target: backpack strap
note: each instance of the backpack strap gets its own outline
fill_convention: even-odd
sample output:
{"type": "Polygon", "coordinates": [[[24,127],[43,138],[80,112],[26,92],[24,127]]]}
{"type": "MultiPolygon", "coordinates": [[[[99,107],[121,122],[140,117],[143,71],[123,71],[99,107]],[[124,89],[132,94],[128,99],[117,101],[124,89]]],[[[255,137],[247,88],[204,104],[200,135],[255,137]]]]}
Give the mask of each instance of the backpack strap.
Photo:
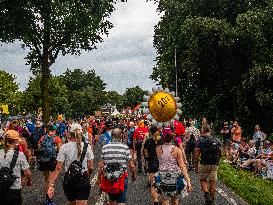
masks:
{"type": "Polygon", "coordinates": [[[14,149],[14,152],[12,160],[10,166],[10,170],[13,170],[16,164],[19,154],[19,149],[15,148],[17,149],[14,149]]]}
{"type": "Polygon", "coordinates": [[[88,145],[88,143],[84,143],[84,145],[83,150],[81,156],[80,161],[81,165],[85,157],[87,151],[88,145]]]}

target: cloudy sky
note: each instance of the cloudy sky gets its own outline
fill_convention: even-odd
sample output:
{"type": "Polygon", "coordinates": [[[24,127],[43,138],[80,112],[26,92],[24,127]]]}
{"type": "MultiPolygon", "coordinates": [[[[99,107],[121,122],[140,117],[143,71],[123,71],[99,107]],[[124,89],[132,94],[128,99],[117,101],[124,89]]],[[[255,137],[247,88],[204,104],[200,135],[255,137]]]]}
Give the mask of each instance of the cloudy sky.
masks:
{"type": "MultiPolygon", "coordinates": [[[[107,83],[107,90],[115,90],[122,94],[128,87],[138,86],[150,90],[155,84],[149,77],[155,62],[155,51],[153,47],[153,42],[154,26],[159,22],[159,17],[156,11],[156,5],[152,2],[146,2],[146,0],[128,0],[127,3],[118,3],[116,9],[112,15],[110,20],[114,24],[114,28],[110,30],[110,35],[104,39],[103,43],[97,45],[98,49],[90,52],[86,52],[79,56],[74,56],[68,55],[64,57],[60,55],[52,67],[52,73],[55,75],[61,75],[67,68],[72,69],[79,68],[84,70],[95,69],[96,73],[107,83]]],[[[14,74],[21,90],[24,90],[31,74],[29,71],[29,67],[25,65],[25,61],[26,51],[20,48],[19,42],[12,44],[5,44],[0,47],[0,69],[3,69],[10,73],[14,74]]]]}

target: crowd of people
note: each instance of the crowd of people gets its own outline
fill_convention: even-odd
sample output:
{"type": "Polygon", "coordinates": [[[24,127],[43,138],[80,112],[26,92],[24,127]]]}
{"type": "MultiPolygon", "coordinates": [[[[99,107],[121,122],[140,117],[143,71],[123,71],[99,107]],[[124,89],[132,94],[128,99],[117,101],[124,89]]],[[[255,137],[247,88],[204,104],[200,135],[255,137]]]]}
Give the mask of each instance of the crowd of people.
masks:
{"type": "Polygon", "coordinates": [[[193,120],[189,120],[183,124],[177,120],[165,127],[158,127],[142,116],[132,116],[127,117],[92,117],[79,120],[66,120],[58,119],[44,125],[40,119],[33,120],[14,120],[1,125],[0,134],[0,197],[5,205],[13,205],[22,204],[21,190],[25,186],[32,186],[31,172],[38,171],[44,172],[44,199],[46,204],[52,205],[54,200],[55,185],[64,168],[63,192],[71,205],[77,204],[82,205],[87,204],[91,189],[90,178],[94,169],[98,170],[97,181],[100,190],[108,194],[109,204],[125,204],[127,199],[127,192],[129,184],[129,175],[133,183],[137,180],[137,176],[145,172],[147,176],[147,185],[150,190],[151,200],[154,205],[161,203],[165,205],[170,204],[177,205],[181,195],[185,196],[192,191],[192,187],[189,172],[194,171],[199,175],[200,183],[204,196],[205,204],[215,204],[217,172],[222,152],[226,155],[226,159],[237,165],[240,160],[240,168],[247,168],[254,165],[256,173],[260,172],[265,164],[272,158],[273,145],[266,141],[266,137],[256,125],[256,130],[252,143],[247,144],[245,139],[241,137],[242,130],[235,121],[230,127],[226,122],[220,133],[224,136],[223,149],[220,140],[211,134],[211,127],[204,118],[200,125],[193,120]],[[101,149],[101,154],[98,166],[94,168],[94,149],[101,149]]]}
{"type": "Polygon", "coordinates": [[[254,175],[260,176],[264,178],[273,179],[273,142],[267,141],[267,134],[261,131],[260,125],[255,125],[254,132],[253,136],[247,138],[243,136],[242,128],[239,126],[237,121],[233,122],[225,122],[221,133],[223,137],[223,142],[224,152],[226,156],[225,162],[229,162],[235,167],[239,169],[246,169],[252,171],[254,175]]]}

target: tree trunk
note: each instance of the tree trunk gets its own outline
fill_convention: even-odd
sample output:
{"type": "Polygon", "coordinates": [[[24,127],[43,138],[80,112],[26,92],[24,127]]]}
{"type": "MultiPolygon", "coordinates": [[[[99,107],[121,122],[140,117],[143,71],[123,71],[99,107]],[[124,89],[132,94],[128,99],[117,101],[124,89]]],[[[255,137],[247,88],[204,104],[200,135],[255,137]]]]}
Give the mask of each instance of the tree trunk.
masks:
{"type": "MultiPolygon", "coordinates": [[[[49,88],[50,72],[48,58],[49,58],[48,51],[49,50],[45,51],[45,49],[43,53],[42,66],[42,71],[40,89],[41,87],[42,103],[43,121],[43,122],[47,124],[49,122],[50,118],[50,107],[51,107],[50,103],[49,88]]],[[[46,47],[45,45],[44,47],[46,47]]]]}
{"type": "Polygon", "coordinates": [[[42,70],[41,68],[42,73],[41,78],[41,86],[40,84],[42,99],[42,106],[43,118],[43,122],[47,124],[50,120],[51,110],[50,98],[49,93],[49,81],[51,76],[50,73],[49,55],[50,55],[49,51],[50,47],[50,6],[48,6],[42,16],[43,16],[44,22],[44,30],[43,49],[41,65],[42,70]]]}

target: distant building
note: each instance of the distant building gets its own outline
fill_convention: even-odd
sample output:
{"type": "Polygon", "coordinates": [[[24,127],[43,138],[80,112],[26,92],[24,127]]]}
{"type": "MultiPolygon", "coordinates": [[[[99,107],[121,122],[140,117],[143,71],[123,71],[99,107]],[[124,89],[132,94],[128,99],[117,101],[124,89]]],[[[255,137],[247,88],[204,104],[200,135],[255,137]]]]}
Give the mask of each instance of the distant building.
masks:
{"type": "Polygon", "coordinates": [[[103,115],[108,114],[109,114],[113,113],[116,108],[116,105],[113,105],[109,103],[106,104],[101,107],[101,111],[103,115]]]}

